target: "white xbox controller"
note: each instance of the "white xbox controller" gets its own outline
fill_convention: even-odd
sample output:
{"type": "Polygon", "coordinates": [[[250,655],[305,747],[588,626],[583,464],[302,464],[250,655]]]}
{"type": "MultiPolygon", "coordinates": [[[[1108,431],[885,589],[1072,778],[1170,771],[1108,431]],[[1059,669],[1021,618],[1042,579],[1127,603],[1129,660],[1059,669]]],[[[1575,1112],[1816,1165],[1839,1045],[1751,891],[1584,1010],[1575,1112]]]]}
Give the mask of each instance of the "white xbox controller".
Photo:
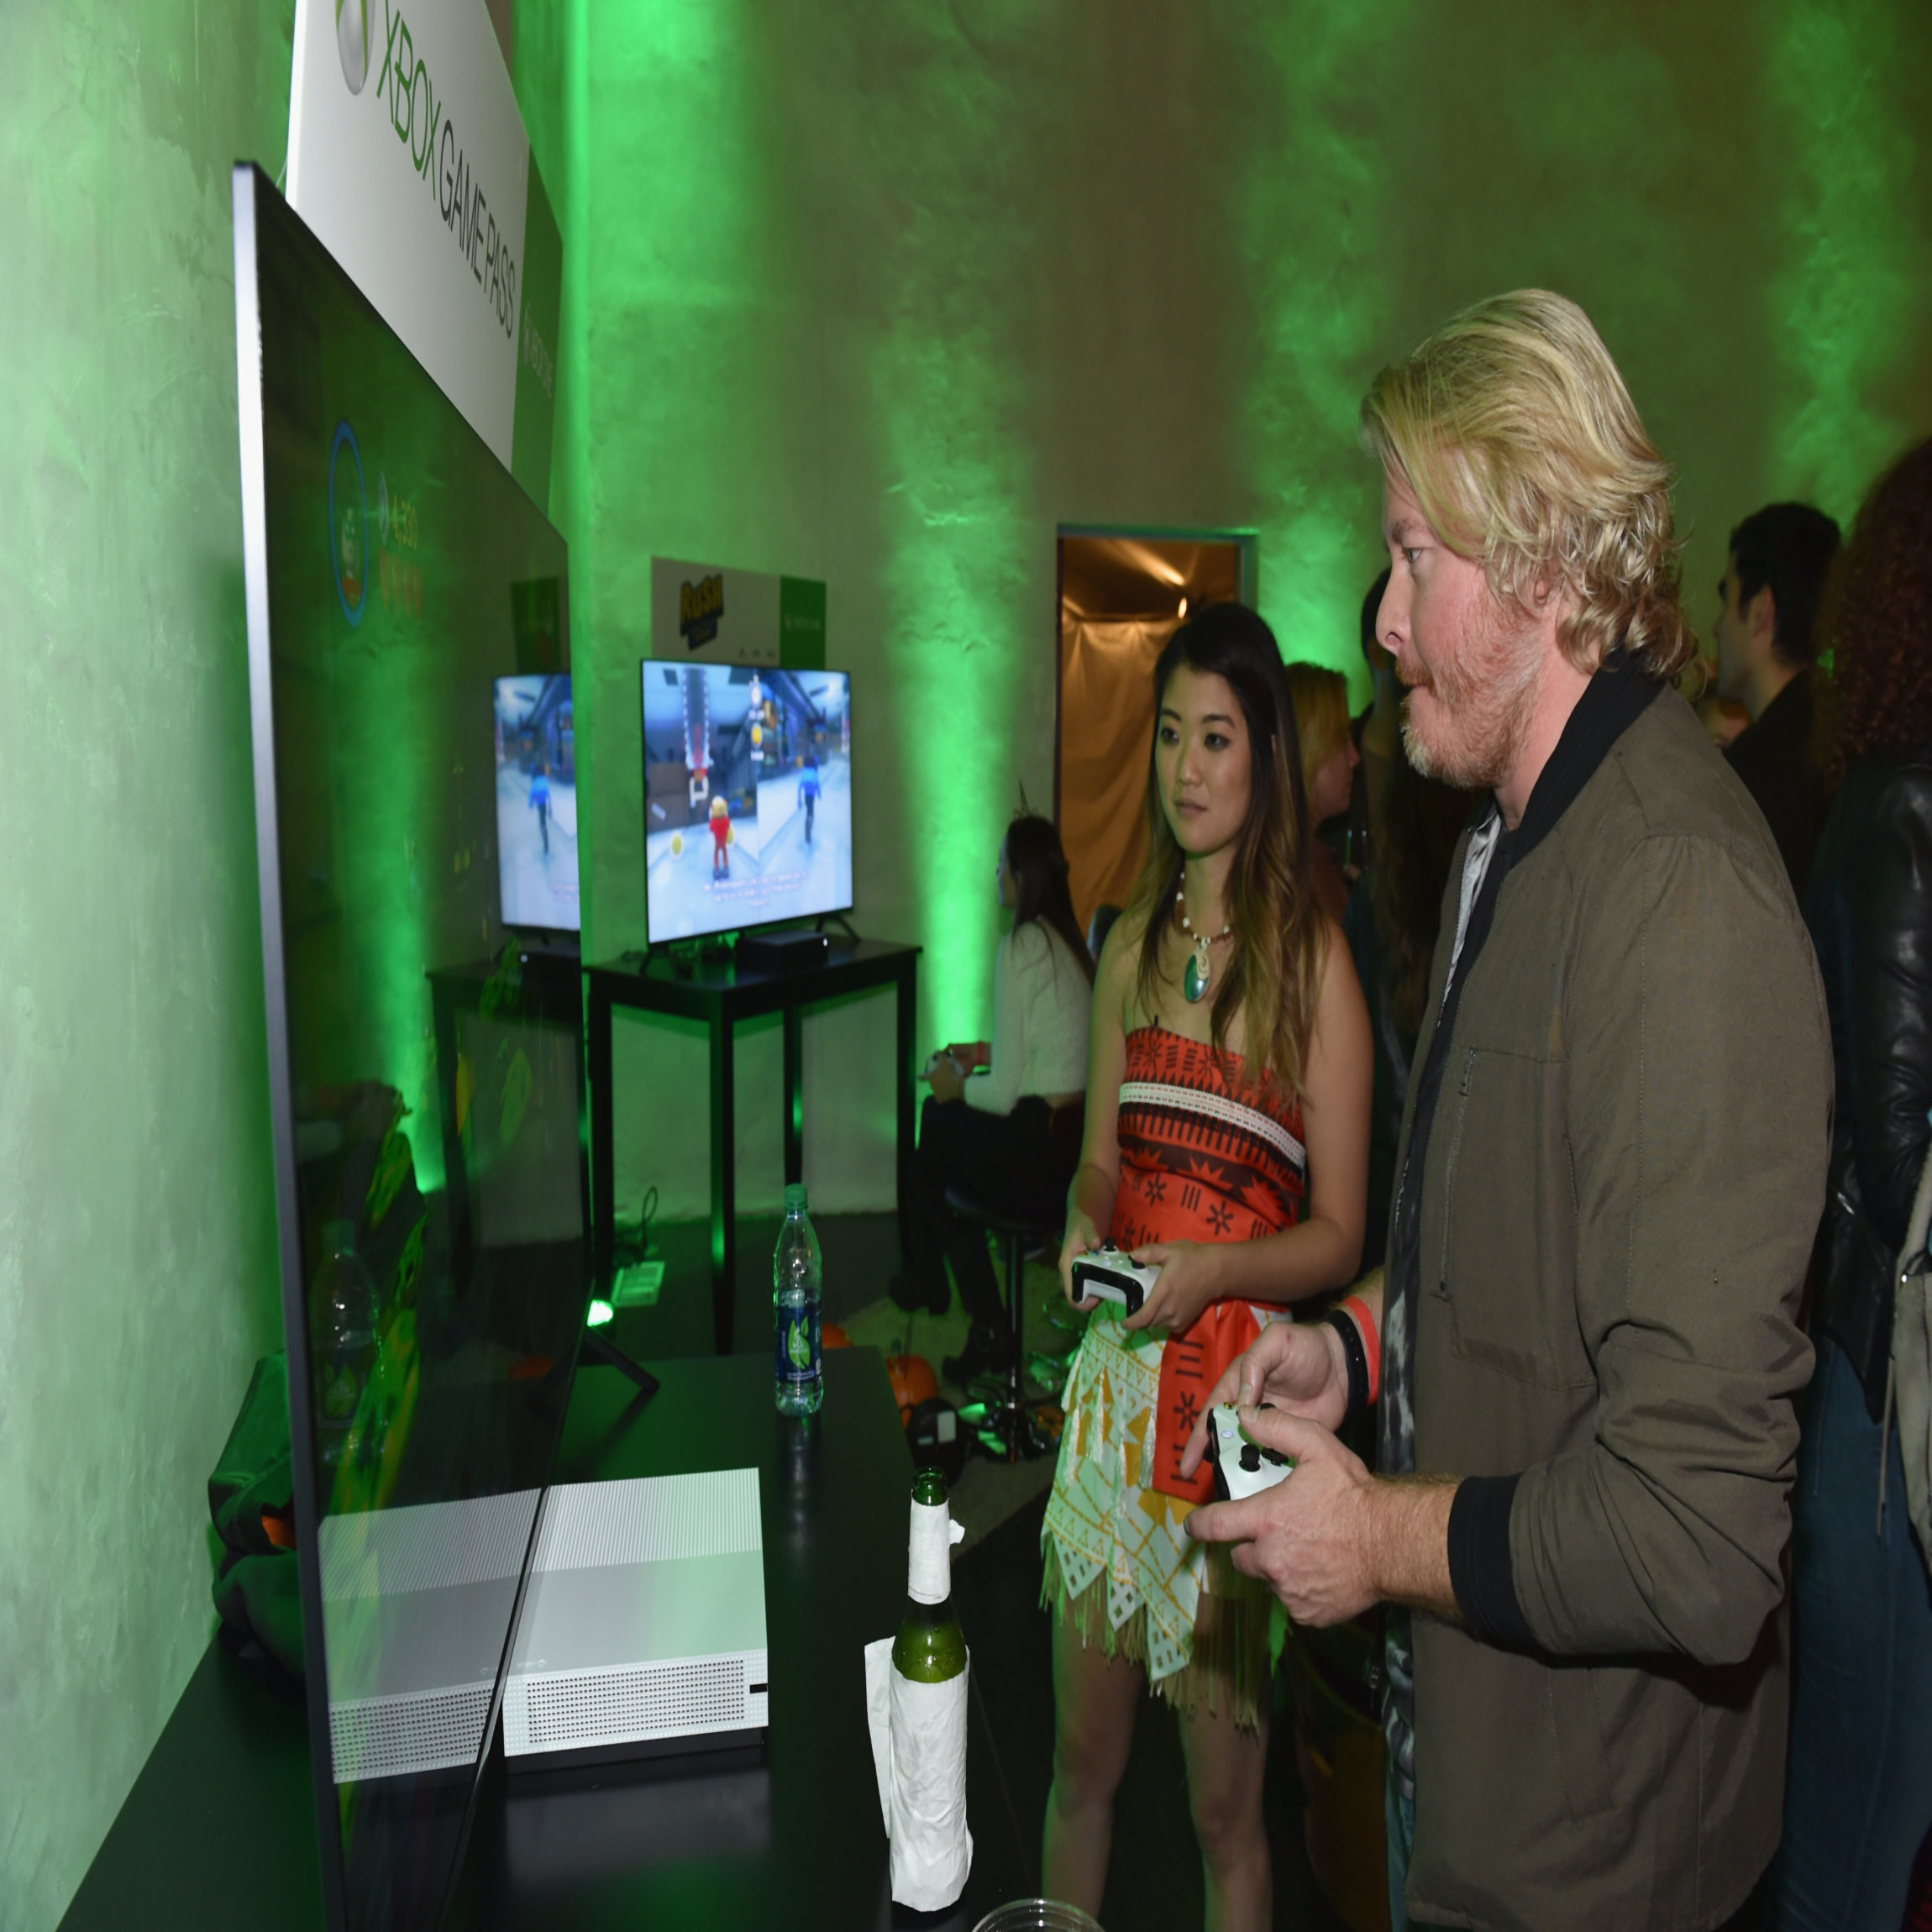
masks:
{"type": "Polygon", "coordinates": [[[1293,1472],[1294,1460],[1279,1452],[1257,1442],[1242,1430],[1236,1405],[1217,1404],[1210,1412],[1207,1442],[1208,1452],[1214,1467],[1214,1486],[1219,1500],[1238,1501],[1269,1489],[1293,1472]]]}
{"type": "Polygon", "coordinates": [[[1139,1264],[1110,1242],[1075,1259],[1070,1271],[1075,1300],[1095,1298],[1120,1305],[1129,1316],[1139,1313],[1161,1272],[1158,1266],[1139,1264]]]}

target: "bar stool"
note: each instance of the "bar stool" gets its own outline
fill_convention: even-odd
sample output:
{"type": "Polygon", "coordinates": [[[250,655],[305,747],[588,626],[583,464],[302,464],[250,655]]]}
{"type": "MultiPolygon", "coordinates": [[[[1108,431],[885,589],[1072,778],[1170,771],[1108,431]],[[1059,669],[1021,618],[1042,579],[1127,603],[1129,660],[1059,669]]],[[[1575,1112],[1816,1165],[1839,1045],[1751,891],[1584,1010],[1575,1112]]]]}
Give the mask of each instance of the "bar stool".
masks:
{"type": "MultiPolygon", "coordinates": [[[[1010,1463],[1033,1458],[1057,1450],[1058,1440],[1042,1429],[1026,1402],[1024,1393],[1024,1274],[1026,1253],[1034,1247],[1057,1245],[1062,1231],[1058,1218],[1050,1226],[1035,1218],[998,1211],[962,1189],[948,1189],[947,1203],[957,1216],[995,1235],[1003,1251],[1010,1335],[1010,1359],[1005,1386],[997,1400],[988,1403],[978,1427],[983,1443],[997,1450],[1010,1463]]],[[[1054,1145],[1076,1165],[1084,1134],[1084,1100],[1055,1108],[1048,1128],[1054,1145]]]]}

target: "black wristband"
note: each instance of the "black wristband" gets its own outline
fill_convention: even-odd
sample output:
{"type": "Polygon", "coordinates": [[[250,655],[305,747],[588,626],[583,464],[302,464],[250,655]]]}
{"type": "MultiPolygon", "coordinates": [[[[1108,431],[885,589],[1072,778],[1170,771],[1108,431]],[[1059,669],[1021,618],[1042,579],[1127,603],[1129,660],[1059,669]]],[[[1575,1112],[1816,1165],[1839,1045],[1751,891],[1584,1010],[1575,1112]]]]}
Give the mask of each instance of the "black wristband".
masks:
{"type": "Polygon", "coordinates": [[[1323,1320],[1336,1329],[1341,1337],[1347,1374],[1347,1414],[1352,1415],[1368,1406],[1370,1393],[1370,1380],[1368,1357],[1362,1337],[1354,1319],[1342,1308],[1334,1309],[1323,1320]]]}

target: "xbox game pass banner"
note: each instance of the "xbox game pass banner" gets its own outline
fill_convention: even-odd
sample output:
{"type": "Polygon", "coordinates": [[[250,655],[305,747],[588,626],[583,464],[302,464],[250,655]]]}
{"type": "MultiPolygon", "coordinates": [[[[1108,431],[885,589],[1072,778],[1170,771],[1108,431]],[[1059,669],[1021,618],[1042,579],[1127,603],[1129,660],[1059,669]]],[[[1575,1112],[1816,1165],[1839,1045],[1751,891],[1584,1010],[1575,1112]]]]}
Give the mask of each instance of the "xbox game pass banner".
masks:
{"type": "Polygon", "coordinates": [[[561,282],[561,239],[487,13],[480,0],[297,0],[287,171],[287,199],[540,508],[548,507],[561,282]]]}
{"type": "Polygon", "coordinates": [[[823,582],[654,557],[652,569],[652,657],[664,661],[696,661],[822,671],[826,666],[827,586],[823,582]]]}

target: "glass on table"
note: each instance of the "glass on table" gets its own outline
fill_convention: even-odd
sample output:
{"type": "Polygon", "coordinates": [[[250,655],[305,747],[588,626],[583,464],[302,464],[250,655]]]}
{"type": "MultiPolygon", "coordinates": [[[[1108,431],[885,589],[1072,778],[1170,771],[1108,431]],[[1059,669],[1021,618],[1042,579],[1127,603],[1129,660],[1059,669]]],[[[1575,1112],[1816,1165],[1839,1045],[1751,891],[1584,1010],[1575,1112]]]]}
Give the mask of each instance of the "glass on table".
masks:
{"type": "Polygon", "coordinates": [[[1045,1898],[1013,1901],[1000,1907],[980,1921],[974,1932],[1103,1932],[1097,1922],[1079,1908],[1061,1902],[1045,1898]]]}

